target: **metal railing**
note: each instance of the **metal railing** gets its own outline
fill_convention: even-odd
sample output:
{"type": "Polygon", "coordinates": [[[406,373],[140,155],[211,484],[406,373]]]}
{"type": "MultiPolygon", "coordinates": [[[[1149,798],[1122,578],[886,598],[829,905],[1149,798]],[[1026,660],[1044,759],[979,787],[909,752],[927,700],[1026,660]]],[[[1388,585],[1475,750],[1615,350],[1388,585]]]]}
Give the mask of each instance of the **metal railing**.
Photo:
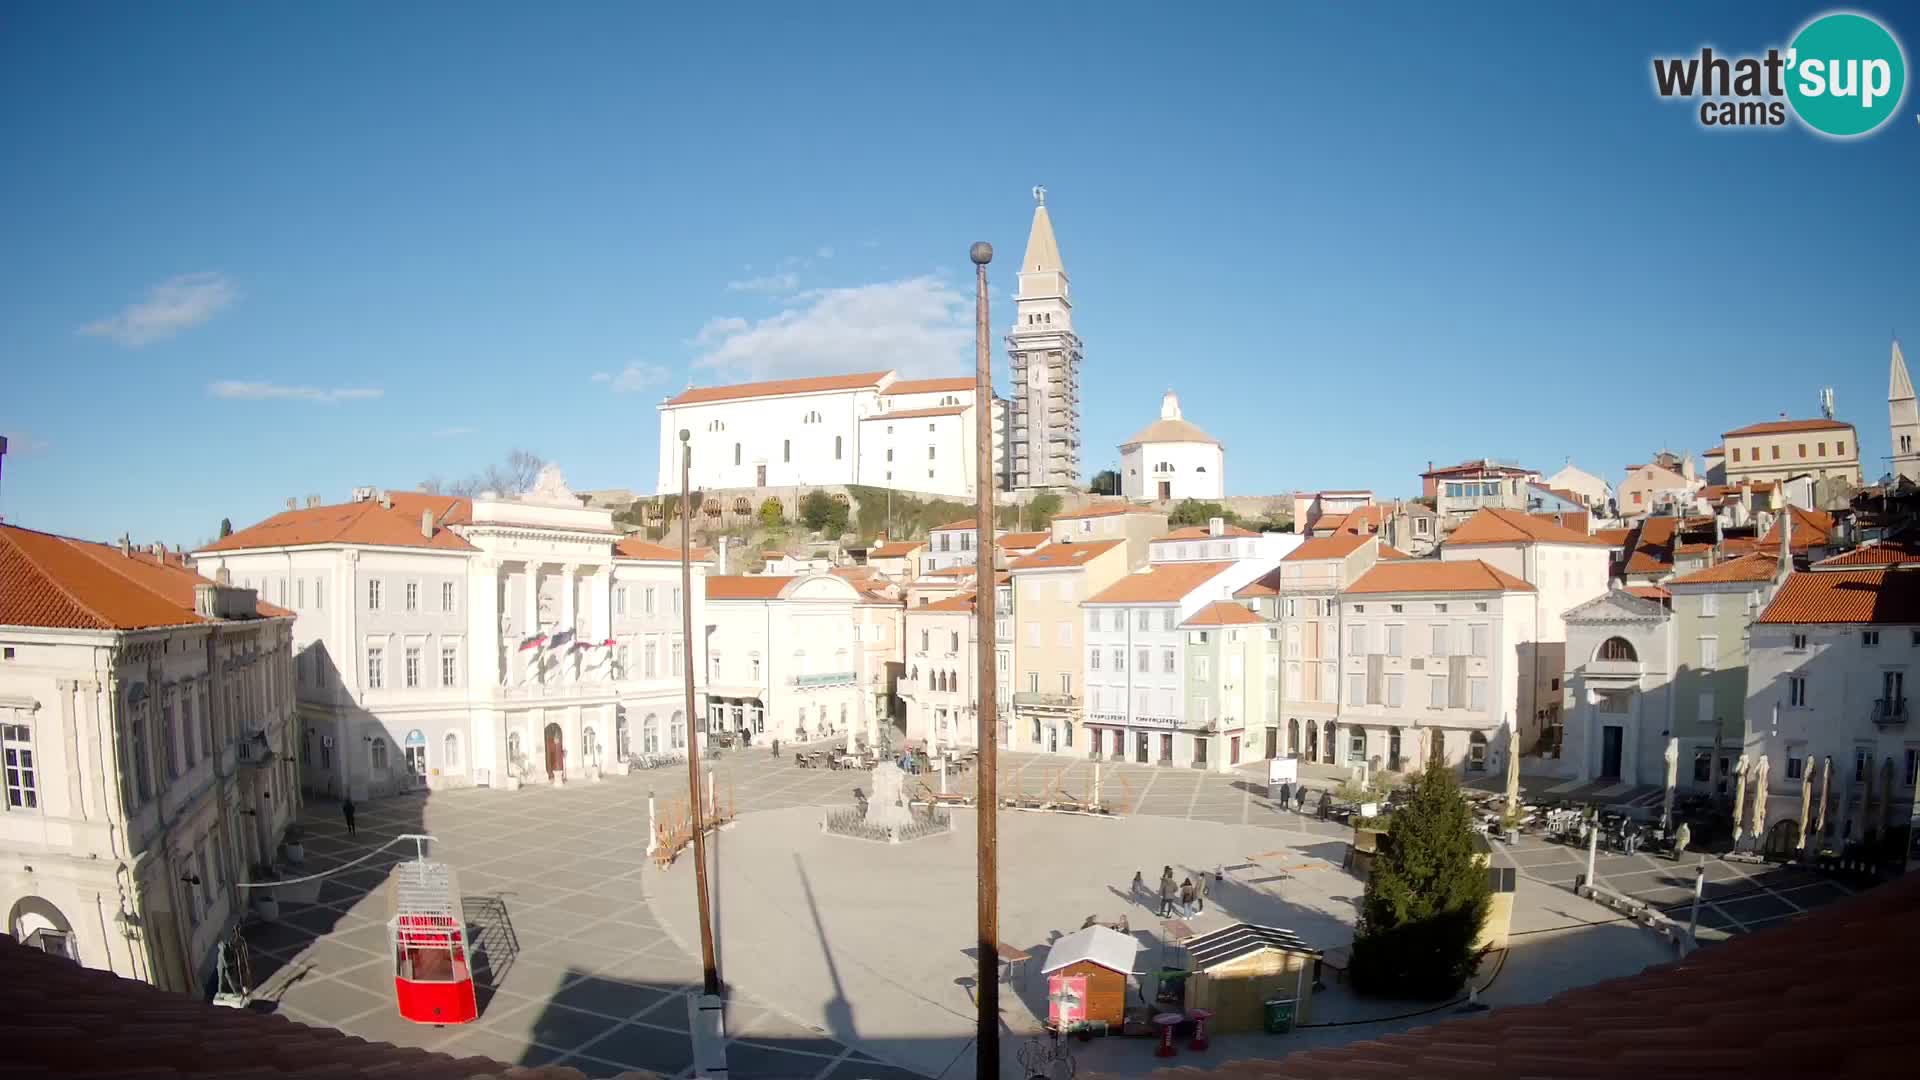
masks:
{"type": "Polygon", "coordinates": [[[1882,727],[1905,726],[1909,716],[1907,700],[1904,696],[1895,698],[1882,698],[1874,700],[1873,711],[1873,723],[1882,727]]]}
{"type": "Polygon", "coordinates": [[[854,684],[857,680],[857,673],[852,671],[790,676],[789,684],[801,688],[821,687],[854,684]]]}

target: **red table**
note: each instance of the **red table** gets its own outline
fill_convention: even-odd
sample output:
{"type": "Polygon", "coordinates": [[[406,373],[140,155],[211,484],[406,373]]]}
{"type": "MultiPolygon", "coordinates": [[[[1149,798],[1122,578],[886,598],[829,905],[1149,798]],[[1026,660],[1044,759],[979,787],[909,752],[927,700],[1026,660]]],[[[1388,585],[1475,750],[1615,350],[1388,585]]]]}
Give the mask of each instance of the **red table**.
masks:
{"type": "Polygon", "coordinates": [[[1208,1037],[1206,1031],[1206,1022],[1213,1017],[1214,1013],[1210,1010],[1202,1008],[1196,1008],[1188,1011],[1188,1015],[1195,1023],[1194,1033],[1188,1048],[1194,1051],[1205,1051],[1209,1045],[1208,1037]]]}
{"type": "Polygon", "coordinates": [[[1174,1043],[1174,1034],[1176,1026],[1187,1018],[1182,1014],[1169,1012],[1155,1015],[1152,1021],[1161,1027],[1161,1041],[1155,1052],[1155,1057],[1172,1057],[1178,1053],[1174,1043]]]}

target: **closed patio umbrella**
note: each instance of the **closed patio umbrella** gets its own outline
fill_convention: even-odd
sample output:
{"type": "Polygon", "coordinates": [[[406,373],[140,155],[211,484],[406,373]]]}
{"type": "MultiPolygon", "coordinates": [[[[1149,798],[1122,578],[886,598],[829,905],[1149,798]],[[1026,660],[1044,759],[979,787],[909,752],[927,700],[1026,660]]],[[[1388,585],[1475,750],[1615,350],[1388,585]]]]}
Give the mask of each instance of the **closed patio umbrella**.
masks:
{"type": "Polygon", "coordinates": [[[1881,781],[1882,795],[1880,807],[1879,834],[1884,842],[1890,826],[1891,810],[1893,799],[1893,776],[1894,764],[1892,756],[1888,756],[1884,760],[1881,772],[1881,781]]]}
{"type": "Polygon", "coordinates": [[[1749,763],[1748,758],[1743,753],[1737,760],[1733,768],[1733,807],[1732,812],[1733,832],[1732,841],[1734,848],[1738,849],[1743,833],[1743,811],[1745,796],[1746,775],[1749,763]]]}
{"type": "Polygon", "coordinates": [[[1770,765],[1768,757],[1763,755],[1758,758],[1752,771],[1752,782],[1754,790],[1752,802],[1752,831],[1757,847],[1764,838],[1767,826],[1766,819],[1770,765]]]}
{"type": "Polygon", "coordinates": [[[1817,841],[1823,842],[1829,805],[1832,801],[1832,756],[1825,756],[1822,761],[1821,790],[1816,810],[1813,834],[1817,841]]]}
{"type": "Polygon", "coordinates": [[[1679,749],[1679,741],[1677,737],[1670,737],[1664,752],[1665,768],[1665,789],[1663,803],[1662,828],[1671,828],[1673,808],[1677,784],[1679,749]]]}
{"type": "Polygon", "coordinates": [[[1812,834],[1809,824],[1812,807],[1812,792],[1813,774],[1812,763],[1810,759],[1803,765],[1800,807],[1798,821],[1799,834],[1796,846],[1805,854],[1812,834]]]}
{"type": "Polygon", "coordinates": [[[1873,820],[1874,800],[1874,771],[1870,757],[1862,769],[1864,786],[1862,790],[1860,812],[1856,820],[1857,828],[1851,830],[1851,835],[1859,839],[1863,839],[1873,820]]]}
{"type": "Polygon", "coordinates": [[[1510,814],[1517,810],[1519,798],[1519,769],[1518,734],[1509,715],[1507,724],[1506,773],[1506,811],[1510,814]]]}

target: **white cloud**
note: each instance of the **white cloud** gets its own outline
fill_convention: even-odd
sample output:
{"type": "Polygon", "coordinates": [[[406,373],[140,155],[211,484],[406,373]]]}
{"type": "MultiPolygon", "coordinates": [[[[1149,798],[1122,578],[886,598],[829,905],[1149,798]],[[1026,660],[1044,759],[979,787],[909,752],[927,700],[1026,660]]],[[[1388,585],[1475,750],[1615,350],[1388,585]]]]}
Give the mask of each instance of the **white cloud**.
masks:
{"type": "Polygon", "coordinates": [[[671,376],[671,372],[663,366],[638,362],[629,364],[619,373],[599,372],[591,376],[592,383],[608,385],[615,393],[635,392],[666,382],[671,376]]]}
{"type": "Polygon", "coordinates": [[[727,282],[726,288],[730,291],[773,293],[791,292],[798,288],[799,280],[797,274],[791,271],[782,272],[727,282]]]}
{"type": "Polygon", "coordinates": [[[384,396],[384,390],[380,388],[342,388],[324,389],[248,381],[216,381],[208,385],[207,390],[210,396],[233,400],[290,400],[330,405],[346,401],[378,399],[384,396]]]}
{"type": "Polygon", "coordinates": [[[477,429],[466,426],[455,426],[435,430],[434,435],[439,438],[448,438],[459,437],[473,434],[477,429]]]}
{"type": "Polygon", "coordinates": [[[752,321],[736,317],[710,320],[695,340],[709,351],[696,360],[696,366],[721,370],[733,376],[755,379],[804,376],[897,368],[905,374],[932,374],[962,369],[972,343],[971,298],[934,276],[920,277],[848,288],[807,290],[789,298],[795,306],[769,317],[752,321]]]}
{"type": "Polygon", "coordinates": [[[126,347],[135,348],[166,338],[206,321],[236,298],[237,292],[229,279],[219,273],[196,273],[173,277],[152,287],[144,298],[130,305],[119,313],[83,326],[79,331],[81,335],[104,337],[126,347]]]}
{"type": "Polygon", "coordinates": [[[834,257],[834,249],[829,246],[822,246],[816,250],[816,258],[823,260],[827,260],[834,257]]]}

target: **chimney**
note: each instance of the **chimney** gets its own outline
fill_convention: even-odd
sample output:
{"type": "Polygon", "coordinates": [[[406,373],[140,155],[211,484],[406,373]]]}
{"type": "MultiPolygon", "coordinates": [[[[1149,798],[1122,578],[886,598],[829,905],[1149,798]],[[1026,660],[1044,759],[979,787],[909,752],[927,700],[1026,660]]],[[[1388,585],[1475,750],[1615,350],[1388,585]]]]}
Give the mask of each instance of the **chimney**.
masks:
{"type": "Polygon", "coordinates": [[[294,497],[289,497],[286,501],[286,510],[293,510],[298,508],[298,500],[294,497]]]}
{"type": "Polygon", "coordinates": [[[123,533],[118,542],[118,547],[120,552],[123,556],[130,557],[130,538],[127,533],[123,533]]]}
{"type": "Polygon", "coordinates": [[[423,510],[421,516],[421,531],[424,538],[431,539],[434,534],[434,518],[432,510],[423,510]]]}
{"type": "Polygon", "coordinates": [[[231,586],[232,582],[232,576],[230,570],[224,566],[215,571],[214,581],[218,584],[224,586],[231,586]]]}
{"type": "Polygon", "coordinates": [[[1214,537],[1219,537],[1224,535],[1225,523],[1223,518],[1219,517],[1214,517],[1209,519],[1208,526],[1208,535],[1214,537]]]}
{"type": "Polygon", "coordinates": [[[728,573],[729,551],[730,536],[722,535],[719,540],[718,549],[718,560],[717,573],[724,576],[728,573]]]}
{"type": "Polygon", "coordinates": [[[306,497],[305,506],[308,508],[314,508],[320,506],[320,496],[317,494],[310,494],[306,497]]]}
{"type": "Polygon", "coordinates": [[[390,495],[384,489],[379,493],[378,502],[382,509],[391,510],[394,505],[390,495]]]}

